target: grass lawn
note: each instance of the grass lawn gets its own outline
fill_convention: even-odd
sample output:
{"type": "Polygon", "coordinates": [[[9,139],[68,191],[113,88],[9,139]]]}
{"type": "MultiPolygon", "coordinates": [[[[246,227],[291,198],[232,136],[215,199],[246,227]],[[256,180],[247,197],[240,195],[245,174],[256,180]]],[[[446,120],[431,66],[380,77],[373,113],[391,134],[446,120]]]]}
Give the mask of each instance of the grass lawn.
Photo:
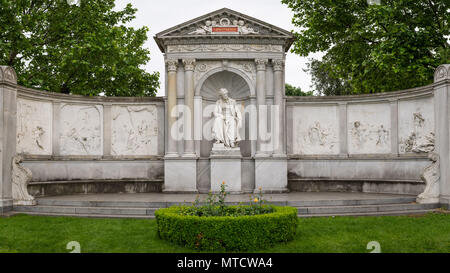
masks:
{"type": "MultiPolygon", "coordinates": [[[[366,253],[370,251],[366,249],[368,241],[379,241],[382,252],[441,252],[450,253],[450,214],[435,214],[431,213],[424,216],[351,217],[317,218],[300,218],[295,240],[284,244],[279,244],[262,252],[353,252],[366,253]]],[[[81,246],[81,252],[160,252],[164,253],[183,252],[193,252],[193,250],[184,248],[159,239],[156,233],[156,221],[139,219],[104,219],[16,215],[8,218],[0,218],[0,252],[28,252],[59,253],[70,252],[66,248],[67,243],[71,241],[78,241],[81,246]]]]}

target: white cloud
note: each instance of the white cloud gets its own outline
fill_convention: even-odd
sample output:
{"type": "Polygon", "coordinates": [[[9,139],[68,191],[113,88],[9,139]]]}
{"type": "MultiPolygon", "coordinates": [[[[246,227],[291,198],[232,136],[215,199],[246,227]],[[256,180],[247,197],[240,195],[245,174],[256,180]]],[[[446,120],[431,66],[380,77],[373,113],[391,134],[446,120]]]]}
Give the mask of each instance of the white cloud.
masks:
{"type": "MultiPolygon", "coordinates": [[[[116,0],[116,9],[123,9],[127,3],[131,3],[138,11],[135,19],[130,25],[134,27],[148,26],[150,30],[148,34],[149,38],[145,46],[151,50],[151,61],[146,65],[145,69],[150,72],[156,71],[160,71],[161,75],[161,87],[157,95],[160,96],[164,95],[164,60],[161,52],[154,41],[153,36],[157,33],[181,23],[205,14],[225,7],[261,20],[290,31],[295,29],[291,22],[292,16],[292,11],[278,0],[211,0],[207,1],[203,0],[166,0],[162,1],[126,0],[116,0]]],[[[311,80],[310,76],[301,69],[306,68],[307,58],[288,53],[286,61],[286,82],[295,86],[299,86],[304,90],[310,90],[311,80]]],[[[323,55],[319,53],[309,56],[318,58],[323,55]]]]}

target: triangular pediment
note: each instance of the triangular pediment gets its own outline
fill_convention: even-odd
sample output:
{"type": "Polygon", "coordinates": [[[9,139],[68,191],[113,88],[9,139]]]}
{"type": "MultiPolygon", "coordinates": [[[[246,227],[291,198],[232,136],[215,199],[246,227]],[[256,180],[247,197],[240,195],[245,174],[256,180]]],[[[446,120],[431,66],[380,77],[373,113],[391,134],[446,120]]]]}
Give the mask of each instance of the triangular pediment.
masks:
{"type": "Polygon", "coordinates": [[[273,37],[279,39],[293,40],[293,36],[291,32],[280,28],[250,16],[225,8],[209,13],[173,27],[156,34],[155,39],[162,50],[163,48],[162,41],[166,39],[180,39],[201,38],[215,36],[252,37],[252,38],[263,37],[273,37]]]}

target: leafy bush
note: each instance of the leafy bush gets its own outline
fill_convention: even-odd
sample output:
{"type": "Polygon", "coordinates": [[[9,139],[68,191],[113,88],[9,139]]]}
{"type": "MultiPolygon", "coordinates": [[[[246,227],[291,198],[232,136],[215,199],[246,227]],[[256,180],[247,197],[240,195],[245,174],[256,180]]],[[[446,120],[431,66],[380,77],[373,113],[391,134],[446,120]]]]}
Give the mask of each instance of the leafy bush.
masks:
{"type": "MultiPolygon", "coordinates": [[[[293,239],[295,235],[297,224],[297,209],[292,207],[287,207],[271,206],[274,212],[256,215],[234,216],[213,216],[205,217],[193,215],[184,215],[188,209],[194,207],[173,207],[160,209],[155,212],[159,237],[187,247],[201,250],[216,251],[214,250],[237,251],[255,250],[269,247],[278,242],[286,242],[293,239]]],[[[227,211],[234,215],[241,210],[251,210],[250,206],[244,206],[225,206],[224,211],[227,211]]]]}
{"type": "Polygon", "coordinates": [[[223,181],[220,187],[220,191],[216,194],[209,192],[208,196],[206,200],[205,205],[201,205],[198,196],[191,207],[182,207],[180,214],[185,215],[198,216],[202,216],[206,217],[211,216],[232,216],[255,215],[260,214],[271,213],[274,211],[273,206],[267,205],[265,204],[266,202],[263,197],[262,190],[263,189],[259,188],[259,194],[255,196],[250,195],[250,200],[249,205],[240,205],[236,207],[230,207],[225,204],[225,199],[228,194],[226,190],[227,185],[223,181]]]}

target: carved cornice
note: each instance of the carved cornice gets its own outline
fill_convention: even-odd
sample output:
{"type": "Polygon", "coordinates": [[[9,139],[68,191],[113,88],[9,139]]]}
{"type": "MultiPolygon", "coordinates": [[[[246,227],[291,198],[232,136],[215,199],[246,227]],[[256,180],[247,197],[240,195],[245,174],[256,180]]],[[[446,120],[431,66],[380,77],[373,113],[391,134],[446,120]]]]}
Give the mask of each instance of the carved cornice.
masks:
{"type": "Polygon", "coordinates": [[[257,71],[264,71],[266,70],[266,66],[268,62],[268,59],[255,59],[256,67],[257,71]]]}
{"type": "Polygon", "coordinates": [[[273,67],[274,71],[283,71],[284,67],[285,61],[281,59],[277,59],[273,60],[273,67]]]}
{"type": "Polygon", "coordinates": [[[176,72],[177,70],[178,64],[178,60],[174,59],[168,59],[167,61],[166,59],[166,64],[168,68],[168,71],[171,72],[176,72]]]}
{"type": "Polygon", "coordinates": [[[440,65],[435,71],[434,78],[434,83],[439,82],[441,81],[450,79],[450,64],[442,64],[444,65],[440,65]]]}
{"type": "Polygon", "coordinates": [[[194,59],[183,59],[183,63],[184,65],[185,71],[194,71],[195,67],[196,60],[194,59]]]}

